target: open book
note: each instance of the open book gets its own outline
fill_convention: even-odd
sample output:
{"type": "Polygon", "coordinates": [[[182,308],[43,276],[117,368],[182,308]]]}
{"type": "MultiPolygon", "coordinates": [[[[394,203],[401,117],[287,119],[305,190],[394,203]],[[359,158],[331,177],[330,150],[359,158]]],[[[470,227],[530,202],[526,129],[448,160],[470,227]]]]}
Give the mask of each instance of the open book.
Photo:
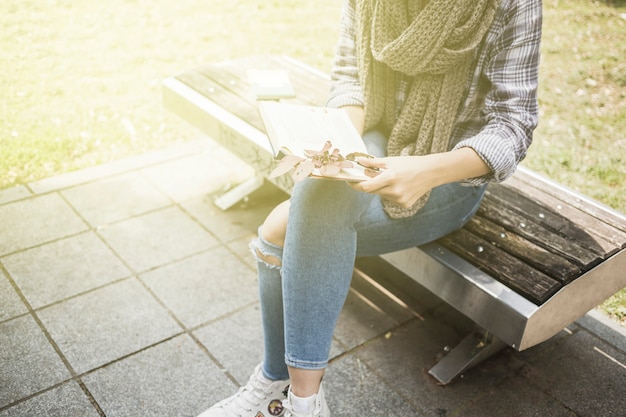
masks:
{"type": "Polygon", "coordinates": [[[362,181],[377,175],[376,171],[359,165],[355,157],[369,157],[364,142],[345,111],[340,109],[282,103],[270,101],[260,101],[258,107],[273,151],[280,163],[270,176],[278,176],[293,170],[292,175],[296,181],[308,176],[349,181],[362,181]]]}

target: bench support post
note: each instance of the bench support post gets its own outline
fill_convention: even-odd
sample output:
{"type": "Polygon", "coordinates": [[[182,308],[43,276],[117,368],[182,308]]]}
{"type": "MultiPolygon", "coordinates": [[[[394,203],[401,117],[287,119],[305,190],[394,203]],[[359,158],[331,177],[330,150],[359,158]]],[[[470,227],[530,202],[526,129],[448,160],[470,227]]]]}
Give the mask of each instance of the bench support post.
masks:
{"type": "Polygon", "coordinates": [[[478,329],[464,338],[460,344],[456,346],[433,367],[429,370],[429,374],[438,380],[441,384],[445,385],[449,383],[456,377],[465,371],[495,354],[507,346],[506,344],[492,334],[482,329],[478,329]]]}
{"type": "Polygon", "coordinates": [[[214,202],[217,207],[225,211],[261,187],[264,183],[264,179],[262,175],[256,175],[237,185],[217,198],[214,202]]]}

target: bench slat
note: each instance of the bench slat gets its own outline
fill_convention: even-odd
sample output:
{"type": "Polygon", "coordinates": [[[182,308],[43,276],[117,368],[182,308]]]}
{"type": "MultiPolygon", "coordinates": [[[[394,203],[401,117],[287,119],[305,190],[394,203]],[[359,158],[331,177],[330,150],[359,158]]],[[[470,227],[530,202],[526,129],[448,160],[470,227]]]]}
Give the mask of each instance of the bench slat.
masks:
{"type": "Polygon", "coordinates": [[[508,230],[518,234],[531,242],[540,246],[569,260],[578,266],[584,271],[596,265],[601,262],[602,258],[593,252],[580,247],[576,242],[553,233],[547,232],[545,227],[526,216],[521,215],[501,203],[490,195],[486,195],[483,203],[478,210],[478,214],[504,227],[508,230]]]}
{"type": "Polygon", "coordinates": [[[528,241],[521,236],[479,215],[475,215],[468,223],[465,227],[468,231],[480,236],[491,244],[507,252],[513,256],[525,262],[563,284],[570,282],[581,274],[581,269],[573,263],[562,257],[551,252],[540,246],[528,241]]]}
{"type": "Polygon", "coordinates": [[[233,85],[228,84],[231,79],[226,76],[223,71],[215,69],[211,67],[204,67],[181,74],[176,77],[179,80],[227,109],[231,113],[250,124],[261,131],[265,131],[256,107],[256,102],[249,92],[249,87],[240,87],[238,82],[233,85]]]}
{"type": "MultiPolygon", "coordinates": [[[[552,213],[554,218],[566,218],[586,231],[595,238],[597,243],[601,244],[605,252],[605,258],[613,254],[622,248],[626,248],[626,232],[619,219],[612,216],[597,216],[602,211],[597,206],[590,210],[588,205],[581,204],[577,207],[564,201],[568,199],[563,192],[556,189],[549,183],[543,183],[540,188],[536,188],[537,182],[529,183],[525,181],[528,177],[523,171],[506,181],[506,185],[512,188],[515,192],[524,194],[529,199],[541,202],[543,207],[550,207],[543,213],[552,213]],[[557,194],[560,198],[555,197],[557,194]]],[[[561,230],[561,233],[568,234],[569,230],[561,230]]]]}
{"type": "MultiPolygon", "coordinates": [[[[495,199],[500,204],[517,213],[521,216],[529,219],[553,233],[573,242],[579,247],[596,255],[603,260],[614,254],[619,250],[621,245],[616,242],[618,239],[613,232],[621,232],[574,208],[570,207],[567,213],[561,213],[549,207],[546,201],[528,197],[526,188],[522,191],[503,186],[491,188],[490,197],[495,199]]],[[[581,262],[587,258],[580,258],[581,262]]],[[[549,246],[552,242],[546,242],[549,246]]],[[[583,266],[584,270],[589,269],[583,266]]]]}
{"type": "Polygon", "coordinates": [[[589,214],[598,219],[626,233],[626,215],[618,212],[602,204],[550,180],[544,178],[538,174],[525,172],[521,175],[516,175],[515,179],[524,183],[528,186],[544,191],[562,202],[563,206],[571,206],[589,214]],[[554,184],[549,187],[545,187],[546,183],[554,184]]]}
{"type": "Polygon", "coordinates": [[[440,240],[446,247],[467,260],[482,270],[535,303],[542,304],[561,288],[560,283],[501,249],[465,229],[461,229],[445,237],[440,240]]]}
{"type": "Polygon", "coordinates": [[[247,77],[247,70],[252,69],[268,70],[275,69],[287,69],[290,73],[290,80],[297,94],[294,98],[285,99],[281,101],[310,105],[323,105],[328,95],[330,85],[330,81],[323,78],[302,66],[288,60],[282,60],[276,57],[266,61],[259,61],[254,58],[250,58],[242,65],[237,66],[227,65],[219,65],[202,67],[201,72],[206,76],[221,84],[235,94],[250,101],[256,108],[256,98],[253,93],[247,77]]]}

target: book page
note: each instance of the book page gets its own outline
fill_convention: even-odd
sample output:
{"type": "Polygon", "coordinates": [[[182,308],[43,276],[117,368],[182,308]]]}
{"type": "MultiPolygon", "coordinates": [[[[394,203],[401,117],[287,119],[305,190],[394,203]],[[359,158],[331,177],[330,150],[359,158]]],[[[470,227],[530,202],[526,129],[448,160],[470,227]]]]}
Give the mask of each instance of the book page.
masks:
{"type": "Polygon", "coordinates": [[[343,156],[353,152],[360,152],[367,153],[366,148],[359,134],[345,111],[340,109],[298,105],[273,102],[260,102],[259,109],[276,155],[281,151],[286,154],[290,153],[296,155],[302,156],[305,150],[321,150],[326,141],[330,141],[333,148],[338,148],[343,156]]]}

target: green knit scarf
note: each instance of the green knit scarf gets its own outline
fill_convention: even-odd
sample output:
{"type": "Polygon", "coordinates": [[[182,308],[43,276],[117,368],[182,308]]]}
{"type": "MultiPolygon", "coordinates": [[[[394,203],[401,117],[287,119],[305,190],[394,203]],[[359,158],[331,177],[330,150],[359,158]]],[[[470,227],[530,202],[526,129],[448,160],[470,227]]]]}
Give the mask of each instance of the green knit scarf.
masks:
{"type": "MultiPolygon", "coordinates": [[[[357,52],[359,60],[359,75],[364,92],[365,110],[365,128],[381,127],[389,132],[388,155],[423,155],[447,151],[455,118],[474,64],[475,52],[492,23],[499,0],[359,0],[356,7],[357,19],[357,52]],[[405,91],[405,102],[402,109],[396,109],[396,98],[398,90],[405,91]]],[[[407,209],[387,201],[383,202],[387,213],[394,218],[407,217],[416,213],[427,202],[429,193],[407,209]]]]}

